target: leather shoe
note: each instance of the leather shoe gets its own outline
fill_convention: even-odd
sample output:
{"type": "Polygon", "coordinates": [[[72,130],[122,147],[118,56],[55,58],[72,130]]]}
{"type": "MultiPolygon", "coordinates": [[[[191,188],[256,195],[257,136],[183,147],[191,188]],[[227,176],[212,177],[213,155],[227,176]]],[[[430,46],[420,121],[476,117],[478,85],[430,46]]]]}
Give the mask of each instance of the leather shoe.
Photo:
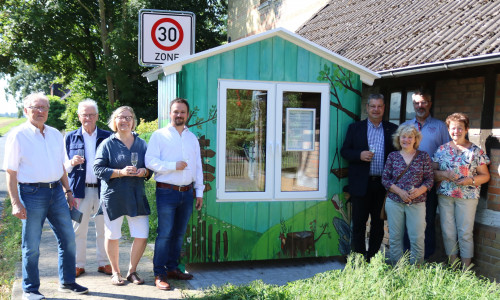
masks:
{"type": "Polygon", "coordinates": [[[191,280],[193,277],[193,275],[186,273],[181,272],[179,269],[177,269],[173,271],[167,271],[167,278],[170,279],[187,280],[191,280]]]}
{"type": "Polygon", "coordinates": [[[170,285],[167,281],[165,275],[158,275],[160,276],[155,276],[155,284],[158,289],[163,290],[171,290],[171,286],[170,285]]]}
{"type": "Polygon", "coordinates": [[[76,267],[76,273],[75,277],[78,277],[84,273],[85,273],[85,269],[83,268],[76,267]]]}
{"type": "Polygon", "coordinates": [[[105,273],[107,275],[112,275],[112,270],[111,265],[107,264],[109,265],[101,266],[98,267],[98,272],[103,273],[105,273]]]}

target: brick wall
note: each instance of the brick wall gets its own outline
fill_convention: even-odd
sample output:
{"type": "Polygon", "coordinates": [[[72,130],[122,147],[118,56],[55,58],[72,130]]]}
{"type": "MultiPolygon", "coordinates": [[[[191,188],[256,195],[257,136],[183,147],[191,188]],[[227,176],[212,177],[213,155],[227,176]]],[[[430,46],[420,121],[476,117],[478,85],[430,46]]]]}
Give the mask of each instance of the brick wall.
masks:
{"type": "Polygon", "coordinates": [[[490,174],[491,178],[488,184],[487,207],[489,209],[497,211],[500,211],[500,177],[499,173],[500,159],[500,149],[491,149],[490,156],[491,163],[489,167],[490,174]]]}
{"type": "Polygon", "coordinates": [[[473,262],[476,266],[476,273],[485,276],[492,280],[500,281],[500,228],[480,224],[476,223],[474,229],[474,255],[473,262]]]}
{"type": "Polygon", "coordinates": [[[455,112],[462,112],[467,113],[470,119],[470,128],[480,128],[481,111],[483,106],[484,90],[484,77],[476,77],[474,78],[454,79],[438,81],[436,84],[435,94],[433,103],[434,107],[434,117],[444,121],[447,116],[455,112]]]}

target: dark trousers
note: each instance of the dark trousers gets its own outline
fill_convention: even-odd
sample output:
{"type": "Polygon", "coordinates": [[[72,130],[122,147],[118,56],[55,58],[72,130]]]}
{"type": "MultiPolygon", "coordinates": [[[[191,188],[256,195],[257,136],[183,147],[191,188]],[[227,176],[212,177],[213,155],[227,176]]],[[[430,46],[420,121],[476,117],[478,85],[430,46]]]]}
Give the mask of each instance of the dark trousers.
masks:
{"type": "Polygon", "coordinates": [[[371,177],[368,184],[366,194],[363,196],[352,196],[352,209],[353,231],[353,236],[352,240],[353,246],[353,251],[364,255],[369,261],[380,249],[384,234],[384,221],[380,219],[380,214],[382,207],[383,201],[386,191],[381,183],[380,178],[374,179],[371,177]],[[365,232],[366,234],[366,223],[370,215],[371,217],[369,243],[368,251],[366,251],[365,232]]]}
{"type": "MultiPolygon", "coordinates": [[[[435,226],[436,214],[438,203],[437,195],[435,186],[427,193],[426,206],[426,218],[425,241],[425,250],[424,259],[428,260],[427,259],[434,254],[436,246],[436,239],[435,226]]],[[[407,230],[405,228],[404,243],[404,250],[409,252],[410,246],[407,230]]]]}

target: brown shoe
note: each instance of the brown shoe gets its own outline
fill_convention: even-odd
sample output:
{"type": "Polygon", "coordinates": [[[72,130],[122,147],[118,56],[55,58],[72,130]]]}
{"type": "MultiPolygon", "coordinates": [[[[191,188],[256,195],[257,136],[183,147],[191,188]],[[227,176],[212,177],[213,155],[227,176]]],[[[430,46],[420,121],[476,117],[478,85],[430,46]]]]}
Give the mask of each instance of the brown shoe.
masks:
{"type": "Polygon", "coordinates": [[[83,268],[76,267],[76,273],[75,277],[78,277],[84,273],[85,273],[85,269],[83,268]]]}
{"type": "Polygon", "coordinates": [[[177,270],[167,272],[167,278],[170,279],[187,280],[191,280],[193,277],[193,275],[186,273],[181,272],[179,269],[175,269],[177,270]]]}
{"type": "Polygon", "coordinates": [[[165,275],[158,275],[160,276],[155,276],[155,284],[158,289],[163,290],[171,290],[171,287],[169,283],[167,282],[166,277],[165,275]]]}
{"type": "Polygon", "coordinates": [[[97,271],[101,273],[105,273],[107,275],[112,275],[112,270],[111,265],[107,264],[109,265],[102,266],[99,266],[97,271]]]}

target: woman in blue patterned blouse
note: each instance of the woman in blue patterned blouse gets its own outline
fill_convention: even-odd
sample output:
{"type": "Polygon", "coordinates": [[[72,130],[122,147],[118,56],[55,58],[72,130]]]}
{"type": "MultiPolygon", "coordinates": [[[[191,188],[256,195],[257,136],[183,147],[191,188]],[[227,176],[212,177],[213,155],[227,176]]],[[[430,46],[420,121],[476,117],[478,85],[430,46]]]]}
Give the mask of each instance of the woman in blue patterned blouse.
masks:
{"type": "Polygon", "coordinates": [[[425,218],[426,211],[425,204],[427,191],[433,186],[433,172],[430,156],[424,151],[417,150],[422,137],[421,133],[412,125],[401,125],[393,136],[393,144],[398,151],[391,152],[387,159],[382,178],[382,183],[388,191],[385,207],[387,215],[389,230],[389,258],[394,265],[403,255],[403,238],[406,224],[410,241],[410,263],[422,263],[424,256],[424,234],[426,225],[425,218]],[[407,170],[403,173],[408,166],[407,170]]]}
{"type": "Polygon", "coordinates": [[[435,170],[435,181],[440,182],[437,191],[441,225],[445,250],[451,264],[457,260],[459,252],[463,264],[466,268],[470,265],[474,250],[473,239],[473,229],[476,209],[478,202],[481,185],[489,181],[490,175],[487,166],[490,162],[489,158],[479,147],[468,141],[466,136],[469,128],[469,118],[464,113],[455,113],[447,117],[446,122],[452,141],[440,146],[433,157],[433,166],[435,170]]]}

